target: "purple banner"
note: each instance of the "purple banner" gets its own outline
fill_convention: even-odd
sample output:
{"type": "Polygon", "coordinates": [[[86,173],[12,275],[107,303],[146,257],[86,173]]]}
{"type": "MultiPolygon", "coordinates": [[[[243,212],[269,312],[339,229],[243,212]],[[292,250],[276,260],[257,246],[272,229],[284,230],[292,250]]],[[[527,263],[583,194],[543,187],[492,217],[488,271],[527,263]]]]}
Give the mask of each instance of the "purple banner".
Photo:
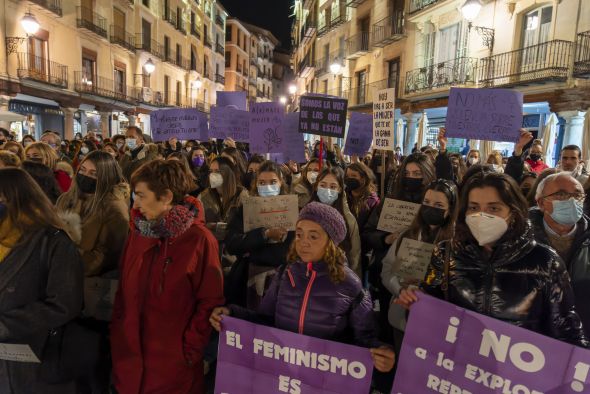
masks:
{"type": "Polygon", "coordinates": [[[262,154],[271,153],[282,153],[284,144],[283,130],[281,126],[285,116],[285,108],[282,104],[273,102],[267,102],[263,103],[252,103],[250,109],[251,116],[250,121],[250,152],[262,154]]]}
{"type": "Polygon", "coordinates": [[[236,92],[230,91],[217,91],[217,95],[216,104],[219,107],[228,107],[239,110],[246,111],[247,109],[247,92],[243,91],[236,92]]]}
{"type": "Polygon", "coordinates": [[[365,114],[357,112],[352,112],[350,117],[347,137],[343,153],[346,155],[358,155],[360,156],[366,154],[369,150],[371,146],[373,135],[373,118],[371,114],[365,114]]]}
{"type": "Polygon", "coordinates": [[[391,394],[448,393],[465,394],[469,393],[486,394],[498,393],[517,394],[572,394],[590,392],[590,350],[582,349],[507,323],[466,310],[420,293],[419,301],[412,306],[397,369],[395,382],[391,394]]]}
{"type": "Polygon", "coordinates": [[[250,139],[249,134],[250,113],[246,111],[237,110],[227,107],[216,107],[211,107],[209,127],[209,137],[212,138],[223,139],[230,137],[236,141],[243,142],[249,142],[250,139]]]}
{"type": "Polygon", "coordinates": [[[220,334],[215,393],[239,394],[294,393],[314,394],[369,393],[373,364],[370,353],[368,349],[338,343],[301,335],[273,328],[258,325],[226,316],[223,320],[222,329],[220,334]]]}
{"type": "Polygon", "coordinates": [[[300,98],[300,106],[299,133],[305,133],[326,136],[340,138],[344,138],[348,100],[331,96],[313,95],[305,95],[300,98]]]}
{"type": "Polygon", "coordinates": [[[505,142],[518,142],[523,118],[523,93],[517,91],[505,89],[484,89],[462,88],[451,88],[448,103],[446,122],[446,135],[450,137],[505,142]]]}
{"type": "Polygon", "coordinates": [[[306,162],[305,155],[305,148],[304,135],[298,132],[299,114],[297,113],[290,113],[285,116],[282,127],[283,131],[283,151],[282,162],[295,161],[293,162],[302,163],[306,162]]]}
{"type": "Polygon", "coordinates": [[[206,115],[196,109],[192,108],[190,109],[169,109],[153,111],[150,115],[150,126],[153,140],[157,142],[165,141],[174,136],[180,140],[200,139],[203,134],[201,128],[206,126],[206,115]]]}

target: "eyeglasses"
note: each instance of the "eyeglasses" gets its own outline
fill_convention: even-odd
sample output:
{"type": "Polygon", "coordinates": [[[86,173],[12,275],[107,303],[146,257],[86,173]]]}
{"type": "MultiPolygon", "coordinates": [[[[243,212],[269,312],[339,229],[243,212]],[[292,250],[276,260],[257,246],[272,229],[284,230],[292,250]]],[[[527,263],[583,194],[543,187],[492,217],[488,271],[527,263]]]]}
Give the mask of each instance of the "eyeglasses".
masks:
{"type": "Polygon", "coordinates": [[[577,192],[571,193],[560,190],[554,193],[544,196],[542,197],[551,201],[553,200],[562,201],[568,200],[571,198],[575,199],[576,201],[583,202],[586,196],[583,192],[577,192]]]}

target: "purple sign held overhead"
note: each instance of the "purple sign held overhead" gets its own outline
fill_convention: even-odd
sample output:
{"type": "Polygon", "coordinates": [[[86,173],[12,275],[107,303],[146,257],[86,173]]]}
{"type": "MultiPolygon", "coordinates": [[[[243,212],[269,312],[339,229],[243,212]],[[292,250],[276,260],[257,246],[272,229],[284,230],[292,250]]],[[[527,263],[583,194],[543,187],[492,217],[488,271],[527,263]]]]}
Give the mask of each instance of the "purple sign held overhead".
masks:
{"type": "Polygon", "coordinates": [[[285,116],[284,112],[285,110],[284,106],[279,103],[271,102],[253,103],[250,109],[251,116],[250,121],[250,152],[262,154],[271,153],[282,153],[284,140],[281,126],[285,116]]]}
{"type": "Polygon", "coordinates": [[[344,149],[344,155],[365,155],[370,149],[373,137],[373,118],[371,114],[365,114],[357,112],[352,112],[349,122],[348,132],[344,149]]]}
{"type": "Polygon", "coordinates": [[[250,113],[246,111],[237,110],[227,107],[211,107],[209,127],[209,138],[225,139],[229,137],[236,141],[243,142],[249,142],[249,133],[250,113]]]}
{"type": "Polygon", "coordinates": [[[373,363],[368,349],[328,341],[254,324],[225,316],[222,325],[223,330],[220,334],[215,393],[241,394],[300,393],[310,394],[369,393],[373,363]]]}
{"type": "Polygon", "coordinates": [[[206,115],[195,108],[189,109],[167,109],[154,111],[150,115],[150,125],[153,140],[157,142],[165,141],[170,138],[175,137],[180,140],[200,139],[202,135],[201,127],[206,127],[206,115]]]}
{"type": "Polygon", "coordinates": [[[467,394],[492,394],[496,393],[519,394],[573,394],[590,392],[590,350],[579,348],[513,325],[469,311],[420,293],[419,300],[412,307],[395,376],[405,377],[395,380],[392,394],[448,393],[467,394]]]}
{"type": "Polygon", "coordinates": [[[517,91],[504,89],[483,89],[461,88],[451,88],[448,103],[446,122],[446,135],[450,137],[505,142],[517,142],[519,138],[522,124],[523,94],[517,91]]]}
{"type": "Polygon", "coordinates": [[[299,132],[330,137],[343,138],[345,133],[346,118],[348,101],[345,99],[336,98],[332,96],[312,95],[305,95],[300,98],[300,109],[299,132]]]}
{"type": "Polygon", "coordinates": [[[228,107],[239,110],[246,111],[247,109],[247,92],[243,91],[236,92],[230,91],[219,91],[215,94],[217,94],[216,105],[219,107],[228,107]]]}
{"type": "Polygon", "coordinates": [[[299,163],[306,163],[305,154],[305,146],[304,135],[298,132],[299,114],[297,113],[290,113],[285,116],[282,127],[284,140],[283,143],[283,162],[293,161],[299,163]]]}

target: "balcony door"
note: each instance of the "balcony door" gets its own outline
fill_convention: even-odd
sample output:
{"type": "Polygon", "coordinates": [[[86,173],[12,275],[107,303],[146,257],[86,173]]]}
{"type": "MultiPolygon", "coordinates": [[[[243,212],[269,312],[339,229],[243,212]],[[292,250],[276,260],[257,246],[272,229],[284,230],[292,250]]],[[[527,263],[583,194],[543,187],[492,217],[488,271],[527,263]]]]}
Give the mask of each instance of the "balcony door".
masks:
{"type": "Polygon", "coordinates": [[[119,42],[125,42],[126,36],[125,38],[125,34],[126,18],[125,13],[117,8],[113,8],[113,21],[114,29],[113,34],[115,39],[119,42]]]}
{"type": "Polygon", "coordinates": [[[551,27],[553,6],[544,6],[536,9],[526,14],[523,19],[522,34],[522,66],[526,69],[534,68],[535,65],[544,63],[547,55],[547,49],[546,45],[541,45],[549,40],[549,35],[551,27]]]}
{"type": "Polygon", "coordinates": [[[151,23],[144,19],[142,19],[142,49],[149,51],[151,50],[151,23]]]}
{"type": "Polygon", "coordinates": [[[366,100],[366,93],[367,75],[366,71],[361,71],[357,73],[357,105],[364,104],[366,100]]]}
{"type": "Polygon", "coordinates": [[[94,22],[93,17],[94,4],[94,0],[81,0],[81,19],[91,24],[95,23],[94,22]]]}
{"type": "Polygon", "coordinates": [[[48,66],[47,45],[47,41],[34,36],[29,37],[28,54],[28,64],[29,72],[35,76],[36,78],[43,77],[48,75],[48,66]]]}

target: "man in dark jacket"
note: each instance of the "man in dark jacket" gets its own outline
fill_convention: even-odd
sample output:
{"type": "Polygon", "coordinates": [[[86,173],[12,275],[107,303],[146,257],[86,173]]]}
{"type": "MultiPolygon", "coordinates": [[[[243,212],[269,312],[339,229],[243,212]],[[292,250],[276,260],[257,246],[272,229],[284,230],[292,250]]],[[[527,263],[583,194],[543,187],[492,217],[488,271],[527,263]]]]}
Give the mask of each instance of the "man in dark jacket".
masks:
{"type": "Polygon", "coordinates": [[[584,215],[582,208],[584,197],[582,185],[572,176],[568,173],[560,173],[549,176],[539,184],[536,196],[538,207],[530,210],[529,215],[534,228],[534,236],[537,242],[548,245],[554,248],[564,261],[572,281],[572,285],[576,296],[576,306],[579,314],[582,319],[586,333],[590,333],[590,308],[585,302],[590,284],[590,218],[584,215]]]}
{"type": "Polygon", "coordinates": [[[125,153],[121,158],[119,163],[122,169],[124,177],[128,180],[130,180],[131,176],[136,169],[146,162],[154,160],[157,152],[153,152],[149,150],[147,145],[145,144],[144,135],[141,130],[136,126],[129,126],[125,132],[127,149],[125,153]]]}

